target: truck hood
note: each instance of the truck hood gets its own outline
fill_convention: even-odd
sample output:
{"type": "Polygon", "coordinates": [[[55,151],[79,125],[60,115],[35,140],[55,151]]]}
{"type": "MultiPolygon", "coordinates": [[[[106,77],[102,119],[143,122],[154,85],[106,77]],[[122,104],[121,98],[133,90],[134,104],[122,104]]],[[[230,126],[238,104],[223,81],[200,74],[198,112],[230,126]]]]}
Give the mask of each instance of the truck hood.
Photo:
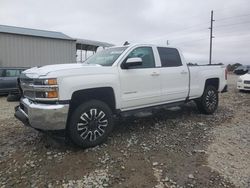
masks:
{"type": "Polygon", "coordinates": [[[74,69],[80,69],[91,68],[102,67],[101,65],[95,64],[89,65],[91,64],[77,63],[74,63],[70,64],[66,64],[48,65],[40,67],[35,67],[25,70],[23,73],[27,76],[31,78],[37,78],[41,76],[47,76],[49,73],[61,71],[68,71],[74,69]]]}

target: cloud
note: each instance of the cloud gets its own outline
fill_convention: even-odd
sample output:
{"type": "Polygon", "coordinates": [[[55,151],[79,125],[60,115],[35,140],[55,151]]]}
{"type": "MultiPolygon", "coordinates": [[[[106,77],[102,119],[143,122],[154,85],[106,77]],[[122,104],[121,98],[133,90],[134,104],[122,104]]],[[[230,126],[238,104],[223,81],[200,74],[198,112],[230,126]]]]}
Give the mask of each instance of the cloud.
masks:
{"type": "Polygon", "coordinates": [[[206,63],[208,62],[209,42],[209,28],[210,11],[214,9],[215,20],[213,54],[213,62],[233,63],[238,62],[245,64],[249,64],[250,54],[250,37],[248,34],[250,27],[250,9],[250,2],[247,0],[212,0],[208,1],[192,0],[177,0],[173,1],[167,0],[128,0],[124,1],[112,0],[106,0],[100,1],[96,0],[88,1],[77,0],[57,1],[53,1],[45,0],[41,1],[23,0],[10,0],[8,1],[0,0],[0,23],[2,24],[41,29],[60,31],[72,37],[104,41],[114,43],[121,46],[125,41],[136,42],[145,42],[165,44],[168,39],[170,44],[182,49],[188,61],[206,63]],[[245,24],[232,25],[232,24],[246,22],[245,24]],[[240,17],[238,15],[246,15],[240,17]]]}

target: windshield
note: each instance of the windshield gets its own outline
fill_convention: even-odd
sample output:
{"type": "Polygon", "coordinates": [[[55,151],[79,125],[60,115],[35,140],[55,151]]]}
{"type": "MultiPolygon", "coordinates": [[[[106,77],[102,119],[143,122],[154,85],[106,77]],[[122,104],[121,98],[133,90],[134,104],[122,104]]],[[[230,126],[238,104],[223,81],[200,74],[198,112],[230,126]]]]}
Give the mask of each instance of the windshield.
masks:
{"type": "Polygon", "coordinates": [[[91,64],[98,64],[104,66],[112,66],[113,64],[124,51],[127,47],[118,47],[114,48],[111,48],[98,52],[86,60],[84,63],[91,64]]]}

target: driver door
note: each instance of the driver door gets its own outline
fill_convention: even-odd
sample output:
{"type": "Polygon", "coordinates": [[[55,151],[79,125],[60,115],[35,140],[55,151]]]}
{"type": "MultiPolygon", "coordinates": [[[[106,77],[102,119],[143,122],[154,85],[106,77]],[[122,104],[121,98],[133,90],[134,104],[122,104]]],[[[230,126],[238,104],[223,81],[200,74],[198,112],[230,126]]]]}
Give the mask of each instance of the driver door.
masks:
{"type": "Polygon", "coordinates": [[[122,110],[127,110],[139,108],[149,106],[161,101],[160,73],[159,69],[155,67],[155,62],[154,53],[152,47],[138,47],[132,50],[122,63],[125,63],[128,58],[139,57],[142,59],[142,65],[134,66],[127,68],[129,69],[124,69],[120,68],[119,73],[121,88],[121,102],[122,110]]]}

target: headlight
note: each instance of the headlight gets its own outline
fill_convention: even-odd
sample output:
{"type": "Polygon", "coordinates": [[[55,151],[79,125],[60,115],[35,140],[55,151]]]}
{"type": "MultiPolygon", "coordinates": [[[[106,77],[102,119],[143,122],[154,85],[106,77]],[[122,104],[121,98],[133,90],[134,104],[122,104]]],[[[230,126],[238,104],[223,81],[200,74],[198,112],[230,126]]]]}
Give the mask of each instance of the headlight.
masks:
{"type": "Polygon", "coordinates": [[[238,81],[238,82],[242,82],[243,81],[239,76],[238,81]]]}
{"type": "Polygon", "coordinates": [[[37,81],[43,84],[39,85],[34,85],[35,89],[36,99],[39,100],[44,99],[57,100],[59,96],[58,94],[58,90],[57,79],[55,78],[49,78],[51,79],[45,79],[39,80],[37,81]]]}
{"type": "Polygon", "coordinates": [[[50,79],[38,79],[34,81],[34,85],[57,85],[57,79],[56,78],[52,78],[50,79]]]}
{"type": "Polygon", "coordinates": [[[58,100],[59,96],[59,91],[56,78],[52,78],[50,79],[39,79],[33,80],[33,81],[28,83],[24,81],[23,81],[21,85],[24,92],[24,96],[33,100],[40,101],[54,101],[58,100]]]}

